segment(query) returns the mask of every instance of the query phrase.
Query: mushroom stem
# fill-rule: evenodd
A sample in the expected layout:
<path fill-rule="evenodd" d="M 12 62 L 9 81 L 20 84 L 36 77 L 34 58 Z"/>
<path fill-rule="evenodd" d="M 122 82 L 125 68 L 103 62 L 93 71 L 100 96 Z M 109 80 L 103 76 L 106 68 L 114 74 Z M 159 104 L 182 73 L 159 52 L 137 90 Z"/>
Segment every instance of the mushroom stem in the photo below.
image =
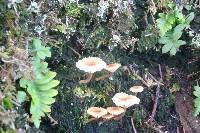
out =
<path fill-rule="evenodd" d="M 111 77 L 113 73 L 112 72 L 108 72 L 108 73 L 99 77 L 95 79 L 97 81 L 102 80 L 108 77 Z"/>
<path fill-rule="evenodd" d="M 81 80 L 80 79 L 79 84 L 85 84 L 90 82 L 93 76 L 93 73 L 88 73 L 87 78 L 85 80 Z"/>

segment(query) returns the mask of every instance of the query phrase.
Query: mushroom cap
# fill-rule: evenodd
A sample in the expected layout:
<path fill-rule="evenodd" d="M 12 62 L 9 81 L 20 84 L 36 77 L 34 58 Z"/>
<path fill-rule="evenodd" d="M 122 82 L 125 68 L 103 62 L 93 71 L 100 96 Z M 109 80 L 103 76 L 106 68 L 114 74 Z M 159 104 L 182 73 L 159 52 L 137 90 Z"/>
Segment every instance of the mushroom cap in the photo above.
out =
<path fill-rule="evenodd" d="M 144 88 L 143 86 L 134 86 L 129 89 L 129 90 L 134 93 L 141 92 L 145 89 Z"/>
<path fill-rule="evenodd" d="M 80 69 L 81 70 L 85 71 L 86 72 L 93 73 L 99 71 L 100 71 L 105 68 L 106 68 L 106 63 L 101 59 L 97 57 L 89 57 L 87 58 L 83 58 L 83 59 L 78 61 L 77 63 L 76 61 L 76 67 Z"/>
<path fill-rule="evenodd" d="M 126 111 L 124 108 L 120 107 L 108 107 L 107 109 L 108 113 L 112 114 L 110 115 L 115 115 L 116 116 L 120 115 Z"/>
<path fill-rule="evenodd" d="M 140 99 L 135 96 L 126 94 L 127 93 L 120 92 L 122 93 L 116 93 L 112 99 L 112 100 L 116 105 L 117 106 L 124 107 L 122 108 L 127 108 L 134 105 L 135 104 L 139 104 L 140 100 Z"/>
<path fill-rule="evenodd" d="M 107 114 L 107 110 L 103 108 L 99 107 L 90 107 L 87 111 L 87 113 L 95 118 L 99 118 Z"/>
<path fill-rule="evenodd" d="M 122 65 L 118 63 L 114 63 L 112 64 L 108 64 L 105 69 L 108 71 L 113 73 L 114 72 Z"/>
<path fill-rule="evenodd" d="M 109 114 L 107 114 L 101 117 L 104 119 L 110 120 L 111 119 L 115 117 L 114 115 L 107 113 Z"/>

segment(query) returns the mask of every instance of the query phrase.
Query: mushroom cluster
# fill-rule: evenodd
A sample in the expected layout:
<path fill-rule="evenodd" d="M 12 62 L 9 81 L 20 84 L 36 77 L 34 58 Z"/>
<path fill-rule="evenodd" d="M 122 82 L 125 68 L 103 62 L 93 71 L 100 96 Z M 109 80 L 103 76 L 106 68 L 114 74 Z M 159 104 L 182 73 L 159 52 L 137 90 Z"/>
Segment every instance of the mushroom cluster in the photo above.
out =
<path fill-rule="evenodd" d="M 82 70 L 88 74 L 86 79 L 84 80 L 80 80 L 79 82 L 80 84 L 85 83 L 86 83 L 90 82 L 92 78 L 94 73 L 100 71 L 102 71 L 104 69 L 108 71 L 108 73 L 98 78 L 96 78 L 96 81 L 98 81 L 106 78 L 112 76 L 112 74 L 122 65 L 117 63 L 112 64 L 108 64 L 108 65 L 101 59 L 97 57 L 89 57 L 87 58 L 83 58 L 83 59 L 78 61 L 77 63 L 76 61 L 76 67 L 80 69 L 81 70 Z"/>
<path fill-rule="evenodd" d="M 128 108 L 136 104 L 138 104 L 140 103 L 140 99 L 137 97 L 136 96 L 127 94 L 123 92 L 119 92 L 121 93 L 116 93 L 112 99 L 116 106 L 104 108 L 100 107 L 92 107 L 88 108 L 87 113 L 92 116 L 94 120 L 102 118 L 104 120 L 119 120 L 124 116 L 127 109 Z M 76 67 L 84 71 L 89 74 L 85 80 L 80 80 L 79 83 L 81 84 L 90 82 L 92 78 L 94 73 L 98 71 L 102 71 L 104 68 L 107 72 L 106 74 L 96 78 L 96 81 L 98 81 L 106 78 L 112 76 L 112 74 L 122 65 L 118 63 L 108 64 L 108 65 L 101 59 L 97 57 L 87 57 L 89 58 L 84 58 L 76 63 Z M 143 87 L 141 86 L 134 86 L 130 88 L 130 91 L 136 94 L 143 91 Z"/>
<path fill-rule="evenodd" d="M 111 107 L 107 107 L 107 109 L 106 109 L 99 107 L 90 107 L 87 111 L 87 113 L 93 117 L 93 118 L 97 119 L 101 118 L 105 120 L 119 120 L 124 116 L 127 109 L 128 108 L 131 106 L 136 105 L 134 104 L 139 104 L 140 100 L 140 99 L 133 95 L 129 95 L 125 93 L 121 92 L 122 93 L 116 93 L 112 99 L 112 100 L 115 104 L 117 106 Z"/>
<path fill-rule="evenodd" d="M 120 120 L 124 115 L 126 111 L 126 109 L 121 107 L 107 107 L 107 109 L 100 107 L 90 107 L 87 111 L 87 113 L 93 117 L 92 119 L 97 120 L 97 119 L 102 118 L 102 119 L 107 121 L 108 120 Z"/>

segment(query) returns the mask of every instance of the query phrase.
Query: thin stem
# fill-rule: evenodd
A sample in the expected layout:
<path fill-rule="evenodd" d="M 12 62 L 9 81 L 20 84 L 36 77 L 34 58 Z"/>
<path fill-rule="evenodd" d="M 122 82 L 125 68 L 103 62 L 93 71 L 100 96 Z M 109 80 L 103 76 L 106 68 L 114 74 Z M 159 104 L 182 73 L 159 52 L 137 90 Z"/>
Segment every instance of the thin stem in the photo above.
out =
<path fill-rule="evenodd" d="M 93 73 L 88 73 L 87 78 L 85 80 L 81 80 L 80 79 L 79 84 L 85 84 L 90 82 L 93 76 Z"/>
<path fill-rule="evenodd" d="M 97 81 L 102 80 L 106 78 L 111 77 L 113 73 L 109 72 L 108 73 L 99 77 L 95 79 Z"/>
<path fill-rule="evenodd" d="M 133 118 L 131 118 L 131 122 L 133 129 L 134 133 L 137 133 L 137 131 L 134 125 Z"/>

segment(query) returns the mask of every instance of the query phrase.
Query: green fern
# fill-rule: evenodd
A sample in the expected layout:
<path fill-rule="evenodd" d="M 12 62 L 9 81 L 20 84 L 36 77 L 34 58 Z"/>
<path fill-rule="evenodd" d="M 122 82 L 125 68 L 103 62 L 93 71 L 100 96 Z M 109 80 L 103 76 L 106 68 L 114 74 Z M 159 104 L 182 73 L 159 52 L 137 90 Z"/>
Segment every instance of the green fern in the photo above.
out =
<path fill-rule="evenodd" d="M 186 42 L 178 39 L 182 36 L 182 30 L 187 26 L 184 24 L 180 24 L 173 29 L 175 30 L 171 32 L 167 34 L 167 35 L 160 38 L 159 41 L 160 44 L 164 44 L 164 46 L 162 48 L 162 53 L 165 53 L 170 52 L 170 55 L 175 55 L 178 50 L 180 46 L 186 44 Z"/>
<path fill-rule="evenodd" d="M 175 55 L 178 50 L 180 46 L 186 44 L 186 42 L 181 40 L 180 39 L 182 35 L 184 29 L 189 26 L 190 22 L 192 21 L 194 17 L 194 13 L 192 11 L 189 15 L 185 16 L 183 14 L 181 10 L 176 7 L 173 3 L 171 3 L 167 6 L 171 9 L 167 12 L 169 13 L 159 13 L 159 17 L 161 17 L 155 21 L 157 21 L 157 25 L 160 31 L 160 34 L 161 38 L 159 39 L 159 43 L 164 45 L 162 48 L 162 53 L 165 53 L 170 52 L 170 55 Z"/>
<path fill-rule="evenodd" d="M 195 109 L 194 112 L 194 116 L 197 116 L 200 112 L 200 89 L 199 85 L 195 86 L 194 89 L 193 93 L 196 97 L 194 100 L 194 105 Z"/>
<path fill-rule="evenodd" d="M 32 100 L 31 101 L 30 114 L 31 112 L 32 117 L 31 117 L 34 123 L 35 127 L 39 128 L 41 120 L 41 118 L 45 116 L 45 113 L 51 112 L 51 104 L 55 102 L 55 100 L 56 99 L 52 98 L 58 94 L 58 90 L 52 88 L 56 87 L 59 83 L 59 81 L 58 80 L 54 80 L 55 75 L 56 77 L 56 72 L 53 72 L 47 69 L 48 63 L 43 61 L 46 57 L 50 57 L 51 55 L 50 49 L 49 47 L 45 47 L 41 45 L 41 41 L 38 39 L 34 39 L 33 42 L 33 59 L 32 63 L 33 67 L 33 71 L 34 79 L 20 79 L 20 87 L 28 89 L 27 90 L 27 91 L 31 97 Z"/>

